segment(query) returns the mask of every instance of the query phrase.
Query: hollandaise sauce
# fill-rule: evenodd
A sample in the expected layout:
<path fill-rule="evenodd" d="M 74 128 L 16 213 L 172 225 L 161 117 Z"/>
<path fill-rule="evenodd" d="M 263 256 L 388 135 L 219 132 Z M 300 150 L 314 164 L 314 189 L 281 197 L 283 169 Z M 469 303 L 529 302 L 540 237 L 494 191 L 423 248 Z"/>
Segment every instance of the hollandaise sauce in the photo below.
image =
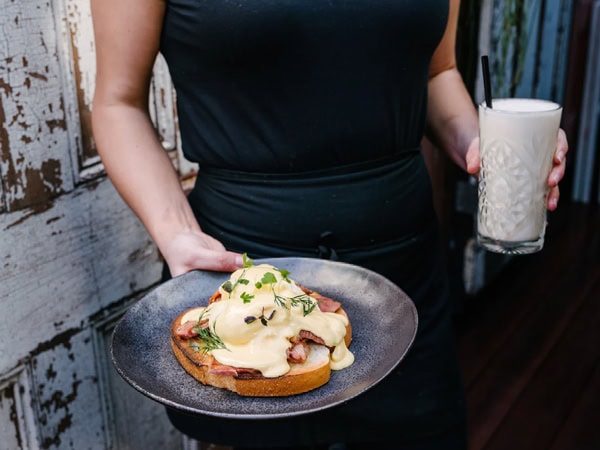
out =
<path fill-rule="evenodd" d="M 309 296 L 292 280 L 288 278 L 289 273 L 266 264 L 248 266 L 234 272 L 228 281 L 220 287 L 221 300 L 213 303 L 206 308 L 202 315 L 203 319 L 208 319 L 208 326 L 224 342 L 224 348 L 215 349 L 210 352 L 219 363 L 235 367 L 258 369 L 265 377 L 276 377 L 286 374 L 290 369 L 287 354 L 291 338 L 298 336 L 301 330 L 307 331 L 321 338 L 328 347 L 335 348 L 331 354 L 331 369 L 336 370 L 342 369 L 354 363 L 354 356 L 347 348 L 344 340 L 348 321 L 343 315 L 331 312 L 323 312 L 319 309 L 317 300 Z"/>

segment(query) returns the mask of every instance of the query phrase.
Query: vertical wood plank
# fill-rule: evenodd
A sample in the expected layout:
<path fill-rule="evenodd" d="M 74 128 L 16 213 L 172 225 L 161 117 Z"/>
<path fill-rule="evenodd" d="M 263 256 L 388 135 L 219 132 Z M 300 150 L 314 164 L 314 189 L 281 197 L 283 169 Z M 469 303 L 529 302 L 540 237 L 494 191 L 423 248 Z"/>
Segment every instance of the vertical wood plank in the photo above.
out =
<path fill-rule="evenodd" d="M 107 440 L 113 449 L 154 448 L 158 448 L 166 450 L 177 450 L 181 449 L 182 435 L 171 424 L 166 414 L 164 406 L 146 397 L 134 389 L 122 379 L 115 369 L 111 361 L 110 350 L 112 334 L 117 321 L 126 310 L 125 306 L 116 310 L 106 318 L 95 323 L 94 340 L 96 349 L 97 365 L 104 368 L 100 374 L 100 384 L 107 414 Z"/>
<path fill-rule="evenodd" d="M 600 41 L 600 0 L 596 0 L 591 7 L 590 36 L 586 62 L 584 89 L 582 95 L 581 113 L 579 119 L 576 153 L 573 193 L 573 200 L 588 203 L 597 201 L 593 197 L 593 192 L 596 187 L 594 182 L 599 183 L 600 173 L 600 153 L 597 147 L 600 124 Z M 600 191 L 597 195 L 600 203 Z"/>
<path fill-rule="evenodd" d="M 72 169 L 69 154 L 70 143 L 66 123 L 65 105 L 62 90 L 63 84 L 58 55 L 57 37 L 51 4 L 43 1 L 19 2 L 3 2 L 3 13 L 2 34 L 11 38 L 4 39 L 0 47 L 0 163 L 8 210 L 15 210 L 42 204 L 62 193 L 73 189 Z"/>
<path fill-rule="evenodd" d="M 538 74 L 536 65 L 537 61 L 540 17 L 542 6 L 544 2 L 541 0 L 529 0 L 525 5 L 525 11 L 524 20 L 521 24 L 522 33 L 525 33 L 524 43 L 525 45 L 525 55 L 523 61 L 513 61 L 513 65 L 518 65 L 516 76 L 521 70 L 521 79 L 511 79 L 511 83 L 515 84 L 515 95 L 518 97 L 531 97 L 533 93 L 534 81 Z"/>
<path fill-rule="evenodd" d="M 566 23 L 565 17 L 570 11 L 571 0 L 547 0 L 545 6 L 539 36 L 539 53 L 537 57 L 537 63 L 534 69 L 536 73 L 535 82 L 533 86 L 533 97 L 538 98 L 561 101 L 565 72 L 565 45 L 568 41 L 568 22 Z"/>
<path fill-rule="evenodd" d="M 175 94 L 167 65 L 162 55 L 159 55 L 156 60 L 153 71 L 152 88 L 150 92 L 150 106 L 151 116 L 160 137 L 163 147 L 171 154 L 171 158 L 180 176 L 184 180 L 197 174 L 197 165 L 186 160 L 182 152 L 176 110 L 176 103 Z"/>
<path fill-rule="evenodd" d="M 92 134 L 91 117 L 91 112 L 95 80 L 95 73 L 96 67 L 91 10 L 89 1 L 71 0 L 54 0 L 57 5 L 57 13 L 60 17 L 64 54 L 69 56 L 64 61 L 65 72 L 69 73 L 69 91 L 73 104 L 71 122 L 77 133 L 77 145 L 74 149 L 73 155 L 78 167 L 76 175 L 79 180 L 91 179 L 103 171 Z"/>
<path fill-rule="evenodd" d="M 560 5 L 561 12 L 557 30 L 558 43 L 554 62 L 555 66 L 553 71 L 556 75 L 553 77 L 554 81 L 553 91 L 551 98 L 562 104 L 564 103 L 565 90 L 566 90 L 568 66 L 570 56 L 569 51 L 571 32 L 571 27 L 575 5 L 575 0 L 561 0 Z"/>
<path fill-rule="evenodd" d="M 39 448 L 38 443 L 31 398 L 31 387 L 27 373 L 27 367 L 24 365 L 20 365 L 4 375 L 0 382 L 0 448 L 7 449 L 12 449 L 35 450 Z"/>
<path fill-rule="evenodd" d="M 162 55 L 158 55 L 154 64 L 151 88 L 150 109 L 152 119 L 158 132 L 163 146 L 167 151 L 174 150 L 177 145 L 176 127 L 175 118 L 175 105 L 173 89 L 167 64 Z"/>
<path fill-rule="evenodd" d="M 542 98 L 561 102 L 566 70 L 570 18 L 573 0 L 523 0 L 523 15 L 519 18 L 514 10 L 510 23 L 504 21 L 510 4 L 499 0 L 495 0 L 489 29 L 490 41 L 490 51 L 493 73 L 493 90 L 496 97 L 512 96 Z M 515 32 L 518 27 L 520 35 Z"/>
<path fill-rule="evenodd" d="M 74 329 L 62 334 L 60 339 L 54 339 L 37 348 L 42 351 L 32 358 L 33 380 L 36 387 L 36 403 L 38 407 L 38 420 L 40 431 L 40 444 L 42 449 L 107 449 L 104 438 L 101 404 L 98 387 L 91 338 L 89 329 L 79 330 Z"/>

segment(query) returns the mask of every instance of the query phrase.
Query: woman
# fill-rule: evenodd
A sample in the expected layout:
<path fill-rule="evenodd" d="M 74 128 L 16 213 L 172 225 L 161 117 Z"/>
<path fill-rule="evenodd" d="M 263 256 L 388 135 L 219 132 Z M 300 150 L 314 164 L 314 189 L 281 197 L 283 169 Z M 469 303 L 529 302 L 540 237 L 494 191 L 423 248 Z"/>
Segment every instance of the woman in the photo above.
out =
<path fill-rule="evenodd" d="M 418 335 L 407 358 L 393 374 L 371 391 L 338 408 L 288 421 L 249 423 L 229 422 L 169 412 L 174 423 L 185 432 L 205 441 L 252 446 L 345 442 L 354 443 L 380 441 L 391 448 L 465 449 L 464 399 L 453 344 L 450 307 L 427 174 L 419 147 L 424 132 L 462 168 L 475 175 L 479 169 L 476 113 L 455 65 L 454 48 L 459 2 L 455 0 L 330 0 L 249 1 L 183 0 L 92 0 L 97 50 L 97 81 L 93 112 L 94 133 L 106 170 L 124 199 L 142 220 L 175 276 L 194 269 L 230 271 L 240 267 L 242 251 L 253 257 L 302 256 L 339 259 L 375 270 L 401 286 L 414 299 L 421 320 Z M 184 152 L 188 158 L 199 163 L 200 170 L 194 191 L 186 199 L 177 176 L 152 127 L 146 106 L 153 61 L 160 50 L 165 55 L 177 93 L 179 118 Z M 562 133 L 549 183 L 552 187 L 547 208 L 554 209 L 558 200 L 557 182 L 563 177 L 566 143 Z"/>

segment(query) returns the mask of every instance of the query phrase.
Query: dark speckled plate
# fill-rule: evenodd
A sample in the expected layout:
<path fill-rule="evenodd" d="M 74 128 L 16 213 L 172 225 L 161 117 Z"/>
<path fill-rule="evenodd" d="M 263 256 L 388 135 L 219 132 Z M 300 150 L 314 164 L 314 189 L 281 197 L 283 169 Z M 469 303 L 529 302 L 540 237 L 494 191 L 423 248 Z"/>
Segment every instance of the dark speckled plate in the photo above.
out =
<path fill-rule="evenodd" d="M 355 363 L 347 369 L 332 372 L 331 380 L 323 387 L 294 397 L 270 398 L 245 398 L 226 390 L 202 385 L 185 372 L 173 356 L 169 342 L 171 322 L 183 311 L 192 307 L 206 305 L 208 297 L 228 278 L 229 274 L 197 271 L 175 278 L 153 290 L 128 310 L 114 330 L 112 346 L 112 359 L 120 375 L 138 391 L 167 406 L 181 411 L 227 418 L 248 419 L 267 419 L 298 415 L 325 409 L 349 400 L 377 384 L 403 359 L 414 339 L 418 321 L 414 304 L 402 290 L 385 278 L 371 271 L 350 264 L 307 258 L 277 258 L 256 261 L 256 263 L 267 262 L 291 272 L 291 278 L 327 296 L 341 301 L 350 318 L 353 328 L 353 340 L 350 348 L 355 356 Z"/>

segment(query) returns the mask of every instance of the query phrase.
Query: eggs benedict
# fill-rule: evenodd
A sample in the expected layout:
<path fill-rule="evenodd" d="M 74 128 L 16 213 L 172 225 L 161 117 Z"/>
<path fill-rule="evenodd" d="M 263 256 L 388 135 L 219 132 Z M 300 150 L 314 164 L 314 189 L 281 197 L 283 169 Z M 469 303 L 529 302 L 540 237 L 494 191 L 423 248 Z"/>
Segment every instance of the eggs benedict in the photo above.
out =
<path fill-rule="evenodd" d="M 184 369 L 202 383 L 231 390 L 245 396 L 283 396 L 297 394 L 320 387 L 329 381 L 331 370 L 339 370 L 350 366 L 355 359 L 348 347 L 351 340 L 351 327 L 350 322 L 340 303 L 302 286 L 289 278 L 289 272 L 267 264 L 256 265 L 246 257 L 244 267 L 232 273 L 229 279 L 219 286 L 205 307 L 197 307 L 184 312 L 173 321 L 171 329 L 171 346 L 177 359 Z"/>

